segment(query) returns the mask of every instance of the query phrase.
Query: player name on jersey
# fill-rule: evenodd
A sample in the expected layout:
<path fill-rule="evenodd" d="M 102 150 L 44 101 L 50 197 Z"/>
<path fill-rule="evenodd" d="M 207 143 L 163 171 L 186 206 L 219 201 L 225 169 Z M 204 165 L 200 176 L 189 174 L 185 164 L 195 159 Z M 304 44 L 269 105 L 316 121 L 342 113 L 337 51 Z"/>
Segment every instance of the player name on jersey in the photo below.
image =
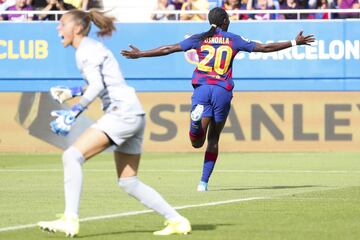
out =
<path fill-rule="evenodd" d="M 211 37 L 206 39 L 205 38 L 204 43 L 217 44 L 228 44 L 230 43 L 229 38 L 219 37 Z"/>

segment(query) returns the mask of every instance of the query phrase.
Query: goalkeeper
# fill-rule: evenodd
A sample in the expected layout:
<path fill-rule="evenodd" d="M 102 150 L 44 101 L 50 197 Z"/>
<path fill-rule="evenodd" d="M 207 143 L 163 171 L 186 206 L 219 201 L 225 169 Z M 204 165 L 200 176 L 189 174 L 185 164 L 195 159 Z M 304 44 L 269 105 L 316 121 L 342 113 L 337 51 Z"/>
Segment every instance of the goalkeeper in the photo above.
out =
<path fill-rule="evenodd" d="M 162 230 L 153 233 L 157 235 L 186 234 L 192 230 L 189 221 L 183 217 L 163 199 L 161 195 L 138 179 L 137 174 L 141 154 L 145 123 L 145 114 L 133 88 L 129 87 L 124 79 L 114 56 L 104 45 L 88 37 L 92 21 L 99 29 L 98 36 L 110 36 L 115 29 L 113 19 L 105 16 L 100 12 L 93 10 L 86 12 L 79 10 L 71 10 L 61 17 L 59 24 L 58 32 L 64 47 L 73 46 L 76 50 L 76 63 L 88 84 L 85 92 L 80 88 L 55 87 L 51 89 L 52 96 L 61 103 L 73 97 L 82 95 L 78 104 L 74 105 L 70 110 L 53 111 L 52 115 L 58 117 L 50 123 L 52 132 L 61 135 L 66 136 L 75 122 L 78 115 L 86 109 L 98 96 L 101 100 L 103 109 L 105 113 L 96 123 L 89 128 L 62 155 L 64 171 L 65 208 L 64 214 L 60 219 L 52 221 L 43 221 L 38 223 L 41 229 L 53 232 L 60 231 L 71 237 L 79 233 L 79 220 L 78 215 L 80 196 L 82 188 L 82 166 L 84 162 L 113 145 L 117 146 L 114 152 L 119 187 L 148 207 L 154 210 L 165 217 L 167 226 Z"/>

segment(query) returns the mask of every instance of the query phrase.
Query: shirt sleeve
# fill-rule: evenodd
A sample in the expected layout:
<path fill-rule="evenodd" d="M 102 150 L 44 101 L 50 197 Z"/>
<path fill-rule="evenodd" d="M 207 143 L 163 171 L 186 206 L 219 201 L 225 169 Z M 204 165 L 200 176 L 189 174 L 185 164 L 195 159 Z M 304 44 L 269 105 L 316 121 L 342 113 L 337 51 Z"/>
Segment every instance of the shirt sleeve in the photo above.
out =
<path fill-rule="evenodd" d="M 196 34 L 180 42 L 179 44 L 183 51 L 186 51 L 192 49 L 196 49 L 199 45 L 200 40 L 200 36 L 197 34 Z"/>
<path fill-rule="evenodd" d="M 233 42 L 235 49 L 237 49 L 239 51 L 245 51 L 251 53 L 255 47 L 256 46 L 256 42 L 252 41 L 240 36 L 236 35 L 236 37 L 234 39 L 234 44 Z"/>
<path fill-rule="evenodd" d="M 79 57 L 80 69 L 84 77 L 88 84 L 88 85 L 84 93 L 79 102 L 83 107 L 86 107 L 94 101 L 104 88 L 103 78 L 101 72 L 101 65 L 104 58 L 102 54 L 97 54 L 85 53 L 83 50 Z"/>

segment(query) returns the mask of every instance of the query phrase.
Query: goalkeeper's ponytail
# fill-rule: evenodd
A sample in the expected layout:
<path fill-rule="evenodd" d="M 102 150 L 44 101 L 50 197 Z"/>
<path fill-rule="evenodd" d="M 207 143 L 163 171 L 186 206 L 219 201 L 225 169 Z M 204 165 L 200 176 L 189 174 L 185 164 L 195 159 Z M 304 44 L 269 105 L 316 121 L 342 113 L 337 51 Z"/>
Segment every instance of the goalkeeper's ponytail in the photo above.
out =
<path fill-rule="evenodd" d="M 97 33 L 98 36 L 111 36 L 112 32 L 116 30 L 115 23 L 114 25 L 115 18 L 107 16 L 104 15 L 104 13 L 95 9 L 90 9 L 90 11 L 88 12 L 76 9 L 73 9 L 66 13 L 66 14 L 71 16 L 77 23 L 78 24 L 82 26 L 82 28 L 79 33 L 80 34 L 84 36 L 88 36 L 89 33 L 91 28 L 91 22 L 95 22 L 93 23 L 100 29 Z"/>
<path fill-rule="evenodd" d="M 103 12 L 98 11 L 94 9 L 91 9 L 89 13 L 89 15 L 94 24 L 101 30 L 97 32 L 98 37 L 99 36 L 111 36 L 113 31 L 117 30 L 114 24 L 115 18 L 113 17 L 105 16 Z"/>

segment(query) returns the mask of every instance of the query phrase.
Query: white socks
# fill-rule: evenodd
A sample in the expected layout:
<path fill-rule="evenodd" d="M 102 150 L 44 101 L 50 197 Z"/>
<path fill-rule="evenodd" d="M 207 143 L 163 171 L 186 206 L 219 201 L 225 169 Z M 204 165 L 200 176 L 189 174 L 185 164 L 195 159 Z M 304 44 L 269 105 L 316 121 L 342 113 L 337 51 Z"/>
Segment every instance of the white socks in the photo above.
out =
<path fill-rule="evenodd" d="M 139 180 L 136 175 L 135 177 L 119 178 L 118 182 L 119 186 L 123 188 L 127 193 L 135 198 L 141 202 L 145 206 L 154 210 L 166 218 L 171 220 L 181 218 L 181 215 L 164 200 L 161 195 L 152 188 L 146 185 Z"/>
<path fill-rule="evenodd" d="M 64 152 L 62 157 L 64 170 L 64 181 L 65 203 L 65 210 L 64 214 L 67 216 L 78 217 L 80 200 L 80 194 L 81 196 L 83 178 L 82 171 L 82 165 L 86 160 L 80 151 L 74 147 L 70 147 Z M 120 178 L 118 181 L 119 186 L 123 188 L 127 193 L 138 200 L 147 207 L 152 209 L 162 215 L 167 219 L 172 220 L 182 218 L 180 214 L 163 199 L 161 195 L 152 188 L 146 185 L 139 180 L 136 175 L 132 177 Z"/>
<path fill-rule="evenodd" d="M 64 181 L 65 203 L 65 210 L 64 214 L 68 216 L 78 217 L 79 205 L 80 201 L 80 197 L 82 189 L 83 176 L 82 173 L 82 165 L 85 161 L 84 157 L 80 151 L 74 147 L 69 147 L 63 154 L 62 158 L 63 162 L 64 174 Z"/>

